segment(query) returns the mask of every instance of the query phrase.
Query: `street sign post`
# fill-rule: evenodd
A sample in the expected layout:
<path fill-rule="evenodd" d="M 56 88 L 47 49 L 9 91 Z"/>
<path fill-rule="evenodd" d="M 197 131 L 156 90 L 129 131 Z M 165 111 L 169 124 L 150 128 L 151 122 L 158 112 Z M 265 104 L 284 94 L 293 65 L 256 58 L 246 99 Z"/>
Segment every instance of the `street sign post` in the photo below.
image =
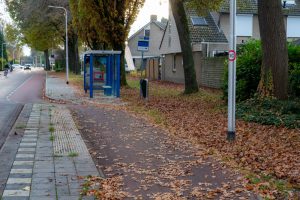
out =
<path fill-rule="evenodd" d="M 228 127 L 227 138 L 230 142 L 235 140 L 236 130 L 235 124 L 236 122 L 235 114 L 236 108 L 236 0 L 230 0 L 230 41 L 229 50 L 230 48 L 229 54 L 228 71 L 229 69 L 228 82 Z"/>
<path fill-rule="evenodd" d="M 138 51 L 146 52 L 149 51 L 149 37 L 140 37 L 138 41 Z"/>
<path fill-rule="evenodd" d="M 141 51 L 141 66 L 140 68 L 141 72 L 141 76 L 142 74 L 143 66 L 144 52 L 150 51 L 149 50 L 149 37 L 143 37 L 139 39 L 138 44 L 138 51 Z"/>
<path fill-rule="evenodd" d="M 229 60 L 230 62 L 234 62 L 236 59 L 236 54 L 235 50 L 230 50 L 229 53 Z"/>

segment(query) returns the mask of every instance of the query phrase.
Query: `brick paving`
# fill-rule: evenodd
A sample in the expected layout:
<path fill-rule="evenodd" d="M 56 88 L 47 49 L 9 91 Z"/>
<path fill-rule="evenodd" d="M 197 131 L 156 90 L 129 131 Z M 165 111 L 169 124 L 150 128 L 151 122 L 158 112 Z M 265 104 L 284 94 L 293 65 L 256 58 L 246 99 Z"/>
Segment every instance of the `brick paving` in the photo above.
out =
<path fill-rule="evenodd" d="M 70 199 L 74 200 L 79 199 L 95 199 L 92 197 L 81 197 L 80 192 L 84 181 L 81 177 L 90 176 L 88 175 L 96 176 L 100 175 L 80 135 L 70 114 L 64 106 L 56 106 L 44 104 L 35 104 L 32 109 L 24 133 L 23 137 L 19 146 L 8 177 L 2 196 L 0 192 L 0 199 L 5 200 L 59 200 Z M 69 150 L 55 156 L 54 149 L 58 149 Z M 51 138 L 50 126 L 54 126 L 53 138 Z M 74 154 L 71 157 L 70 153 Z"/>
<path fill-rule="evenodd" d="M 91 104 L 112 105 L 122 105 L 127 104 L 120 99 L 121 98 L 116 98 L 108 96 L 105 96 L 101 90 L 95 90 L 94 93 L 94 98 L 89 98 L 89 94 L 86 94 L 86 96 L 77 96 L 74 90 L 71 86 L 66 84 L 65 81 L 57 77 L 51 76 L 47 76 L 46 79 L 46 96 L 51 99 L 59 101 L 64 101 L 69 102 L 73 104 L 83 104 L 81 103 Z M 83 93 L 83 88 L 82 91 Z"/>
<path fill-rule="evenodd" d="M 59 78 L 54 77 L 50 76 L 47 75 L 46 82 L 46 88 L 45 93 L 46 91 L 46 96 L 56 100 L 71 101 L 78 101 L 81 99 L 76 98 L 75 94 L 71 87 L 65 83 L 65 81 Z"/>

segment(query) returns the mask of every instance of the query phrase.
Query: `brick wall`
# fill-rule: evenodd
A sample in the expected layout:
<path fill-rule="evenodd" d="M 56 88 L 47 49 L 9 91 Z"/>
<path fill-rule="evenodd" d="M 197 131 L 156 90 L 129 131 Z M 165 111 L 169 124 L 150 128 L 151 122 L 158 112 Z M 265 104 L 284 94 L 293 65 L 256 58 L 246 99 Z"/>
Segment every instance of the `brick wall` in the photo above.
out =
<path fill-rule="evenodd" d="M 222 79 L 224 71 L 224 65 L 225 57 L 219 57 L 211 58 L 203 57 L 201 52 L 193 52 L 195 66 L 197 81 L 200 86 L 220 89 L 222 85 Z M 184 83 L 184 72 L 182 64 L 182 54 L 176 54 L 177 59 L 176 60 L 176 72 L 172 68 L 173 62 L 173 58 L 174 54 L 165 55 L 164 61 L 162 67 L 162 80 L 178 83 Z"/>
<path fill-rule="evenodd" d="M 199 85 L 202 86 L 213 88 L 220 88 L 222 85 L 222 79 L 224 71 L 224 65 L 225 57 L 217 57 L 213 58 L 202 58 L 200 70 L 200 76 L 198 82 Z"/>

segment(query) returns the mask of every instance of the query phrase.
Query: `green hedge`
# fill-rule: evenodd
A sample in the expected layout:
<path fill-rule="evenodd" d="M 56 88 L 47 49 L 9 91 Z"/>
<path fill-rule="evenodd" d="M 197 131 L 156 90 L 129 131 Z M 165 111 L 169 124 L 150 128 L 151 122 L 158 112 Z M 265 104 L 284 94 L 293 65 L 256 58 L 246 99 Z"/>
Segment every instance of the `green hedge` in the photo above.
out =
<path fill-rule="evenodd" d="M 0 58 L 0 71 L 3 71 L 2 66 L 2 58 Z M 3 69 L 4 67 L 7 63 L 6 59 L 4 59 L 3 65 Z"/>
<path fill-rule="evenodd" d="M 292 101 L 280 101 L 275 99 L 269 98 L 262 99 L 254 97 L 254 98 L 245 101 L 238 104 L 236 112 L 237 118 L 240 118 L 246 121 L 254 122 L 266 125 L 284 126 L 290 128 L 300 128 L 300 103 L 299 99 Z"/>
<path fill-rule="evenodd" d="M 60 72 L 65 71 L 65 67 L 66 69 L 65 64 L 65 60 L 56 60 L 55 63 L 55 70 L 56 72 Z"/>
<path fill-rule="evenodd" d="M 260 66 L 262 62 L 262 52 L 261 48 L 260 41 L 254 40 L 250 40 L 247 44 L 240 46 L 237 53 L 238 54 L 237 61 L 236 76 L 237 80 L 236 85 L 236 89 L 237 101 L 242 101 L 246 99 L 251 98 L 256 92 L 257 88 L 260 78 Z M 227 99 L 228 89 L 228 66 L 227 68 L 228 63 L 225 63 L 225 71 L 223 79 L 223 84 L 222 88 L 224 93 L 224 98 Z"/>
<path fill-rule="evenodd" d="M 252 98 L 255 95 L 260 79 L 262 56 L 261 42 L 257 40 L 250 40 L 245 44 L 239 47 L 238 50 L 236 76 L 237 81 L 236 86 L 236 92 L 237 102 Z M 300 97 L 300 46 L 296 46 L 288 43 L 289 67 L 289 91 L 290 95 L 296 97 Z M 222 88 L 223 90 L 224 98 L 227 99 L 228 79 L 228 63 L 226 63 L 225 70 L 223 78 L 223 84 Z"/>

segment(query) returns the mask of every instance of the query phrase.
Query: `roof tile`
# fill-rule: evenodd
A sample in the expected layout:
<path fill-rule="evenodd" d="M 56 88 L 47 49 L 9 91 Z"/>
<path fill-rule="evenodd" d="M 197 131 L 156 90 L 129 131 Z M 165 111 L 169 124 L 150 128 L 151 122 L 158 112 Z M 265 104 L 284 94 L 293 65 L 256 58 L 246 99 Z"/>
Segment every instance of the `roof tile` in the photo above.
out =
<path fill-rule="evenodd" d="M 237 0 L 237 13 L 240 14 L 257 14 L 258 12 L 258 7 L 257 0 Z M 300 16 L 300 5 L 298 4 L 297 4 L 293 6 L 288 6 L 287 8 L 283 8 L 283 11 L 285 15 Z M 220 12 L 225 13 L 229 13 L 230 7 L 230 0 L 224 0 L 223 4 L 221 5 Z"/>
<path fill-rule="evenodd" d="M 228 42 L 223 32 L 219 29 L 210 13 L 208 13 L 208 15 L 204 17 L 207 23 L 207 25 L 203 26 L 193 26 L 192 24 L 191 17 L 194 16 L 198 16 L 198 14 L 195 9 L 189 8 L 191 7 L 186 7 L 186 13 L 188 20 L 191 42 L 215 42 L 226 43 Z"/>

